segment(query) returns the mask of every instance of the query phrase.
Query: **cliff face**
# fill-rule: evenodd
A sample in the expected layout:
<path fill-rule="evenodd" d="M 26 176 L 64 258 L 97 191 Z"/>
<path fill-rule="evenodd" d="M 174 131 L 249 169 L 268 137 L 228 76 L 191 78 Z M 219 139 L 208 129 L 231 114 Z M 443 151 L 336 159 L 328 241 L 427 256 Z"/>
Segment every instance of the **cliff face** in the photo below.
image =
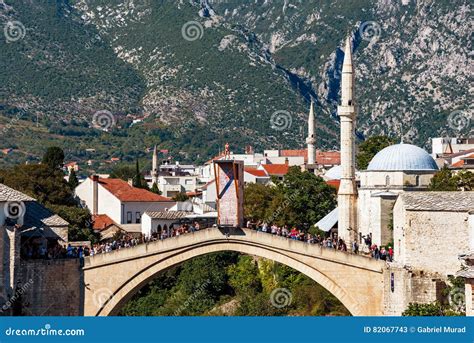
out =
<path fill-rule="evenodd" d="M 340 72 L 343 54 L 341 48 L 344 37 L 349 33 L 353 37 L 359 112 L 358 131 L 361 137 L 376 134 L 389 134 L 425 146 L 430 137 L 445 134 L 467 135 L 473 108 L 468 97 L 473 72 L 470 1 L 401 0 L 261 1 L 252 2 L 230 1 L 73 0 L 45 1 L 20 1 L 2 0 L 0 4 L 0 24 L 17 21 L 23 25 L 24 35 L 21 39 L 0 41 L 0 63 L 6 72 L 1 75 L 0 111 L 4 126 L 20 108 L 25 110 L 25 120 L 38 121 L 44 136 L 58 134 L 69 140 L 73 131 L 79 145 L 95 136 L 89 132 L 92 115 L 99 110 L 109 110 L 116 118 L 118 130 L 128 127 L 127 114 L 144 120 L 133 127 L 137 134 L 149 133 L 166 142 L 168 132 L 173 141 L 170 147 L 187 151 L 199 143 L 189 141 L 196 133 L 220 144 L 227 139 L 240 147 L 250 143 L 258 148 L 290 146 L 297 147 L 304 144 L 305 124 L 310 96 L 316 99 L 318 147 L 338 148 L 338 123 L 335 108 L 339 100 Z M 113 145 L 126 154 L 130 152 L 119 134 Z M 216 146 L 203 150 L 202 155 L 217 152 Z M 59 117 L 63 121 L 60 128 L 55 125 Z"/>

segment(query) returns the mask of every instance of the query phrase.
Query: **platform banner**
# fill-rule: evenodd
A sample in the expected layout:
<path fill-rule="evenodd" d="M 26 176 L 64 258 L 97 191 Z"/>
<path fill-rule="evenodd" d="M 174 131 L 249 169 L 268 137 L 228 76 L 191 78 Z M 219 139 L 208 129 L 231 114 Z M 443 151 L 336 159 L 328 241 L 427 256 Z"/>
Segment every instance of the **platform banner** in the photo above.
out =
<path fill-rule="evenodd" d="M 0 321 L 0 343 L 19 342 L 78 342 L 97 343 L 118 342 L 137 343 L 198 343 L 202 342 L 209 343 L 260 343 L 269 342 L 274 343 L 283 342 L 288 343 L 343 342 L 348 343 L 365 342 L 401 342 L 406 343 L 439 342 L 474 343 L 474 317 L 468 317 L 99 317 L 2 317 Z"/>

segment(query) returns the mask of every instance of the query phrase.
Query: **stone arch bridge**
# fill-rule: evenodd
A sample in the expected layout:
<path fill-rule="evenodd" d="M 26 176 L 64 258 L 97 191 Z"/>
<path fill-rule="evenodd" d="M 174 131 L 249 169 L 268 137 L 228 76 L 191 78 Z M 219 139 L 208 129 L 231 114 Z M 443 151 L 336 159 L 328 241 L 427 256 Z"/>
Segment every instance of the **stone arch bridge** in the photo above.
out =
<path fill-rule="evenodd" d="M 342 302 L 352 315 L 361 316 L 374 316 L 383 314 L 385 263 L 368 258 L 281 237 L 247 229 L 234 230 L 228 235 L 216 227 L 180 236 L 85 258 L 83 270 L 84 292 L 84 301 L 83 314 L 87 316 L 99 316 L 116 315 L 125 303 L 142 287 L 162 271 L 197 256 L 220 251 L 233 251 L 263 257 L 286 265 L 305 274 L 325 288 Z"/>

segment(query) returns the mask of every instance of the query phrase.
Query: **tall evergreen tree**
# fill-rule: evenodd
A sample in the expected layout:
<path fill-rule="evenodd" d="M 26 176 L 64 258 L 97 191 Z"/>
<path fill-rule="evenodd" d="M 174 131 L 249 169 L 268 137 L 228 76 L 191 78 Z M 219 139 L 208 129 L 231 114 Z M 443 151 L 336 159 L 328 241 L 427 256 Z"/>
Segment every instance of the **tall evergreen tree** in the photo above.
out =
<path fill-rule="evenodd" d="M 68 183 L 72 191 L 73 190 L 78 186 L 79 182 L 77 178 L 76 173 L 74 169 L 72 169 L 69 176 Z"/>
<path fill-rule="evenodd" d="M 50 147 L 48 147 L 44 155 L 43 154 L 42 164 L 46 164 L 49 168 L 53 170 L 61 168 L 63 165 L 65 156 L 63 151 L 60 147 L 54 146 Z"/>

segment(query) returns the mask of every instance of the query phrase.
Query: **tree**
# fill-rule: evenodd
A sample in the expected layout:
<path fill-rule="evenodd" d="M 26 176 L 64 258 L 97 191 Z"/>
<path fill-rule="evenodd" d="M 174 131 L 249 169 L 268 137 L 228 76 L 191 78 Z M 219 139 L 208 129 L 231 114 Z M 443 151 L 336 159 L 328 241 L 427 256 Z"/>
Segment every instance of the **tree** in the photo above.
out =
<path fill-rule="evenodd" d="M 256 183 L 247 183 L 244 188 L 244 211 L 245 217 L 254 221 L 259 220 L 263 220 L 269 216 L 269 211 L 270 205 L 276 194 L 277 188 L 272 186 Z"/>
<path fill-rule="evenodd" d="M 182 202 L 187 201 L 189 198 L 186 194 L 185 192 L 180 192 L 173 196 L 172 199 L 173 201 Z"/>
<path fill-rule="evenodd" d="M 445 166 L 441 170 L 434 175 L 430 182 L 429 190 L 434 191 L 457 191 L 458 189 L 456 180 L 453 176 L 452 171 Z"/>
<path fill-rule="evenodd" d="M 156 182 L 153 182 L 153 184 L 150 190 L 150 191 L 159 195 L 161 195 L 162 194 L 157 185 Z"/>
<path fill-rule="evenodd" d="M 133 183 L 134 187 L 136 187 L 141 188 L 142 184 L 141 175 L 139 166 L 139 162 L 137 158 L 136 160 L 136 169 L 134 178 Z"/>
<path fill-rule="evenodd" d="M 60 147 L 54 146 L 50 147 L 48 147 L 44 155 L 43 154 L 42 164 L 48 165 L 47 166 L 51 169 L 57 169 L 61 168 L 64 163 L 64 153 L 63 151 Z"/>
<path fill-rule="evenodd" d="M 474 175 L 472 172 L 464 170 L 460 171 L 455 175 L 451 170 L 444 166 L 441 170 L 434 175 L 430 182 L 429 190 L 434 191 L 470 191 L 474 190 Z"/>
<path fill-rule="evenodd" d="M 69 175 L 68 183 L 72 191 L 73 189 L 73 192 L 78 185 L 79 185 L 79 181 L 78 180 L 74 169 L 72 169 Z"/>
<path fill-rule="evenodd" d="M 369 163 L 372 159 L 379 151 L 388 146 L 394 144 L 394 141 L 390 138 L 386 136 L 374 136 L 370 137 L 359 145 L 359 150 L 356 156 L 357 169 L 362 170 L 367 169 Z"/>
<path fill-rule="evenodd" d="M 110 174 L 110 178 L 118 178 L 123 180 L 128 181 L 128 179 L 132 179 L 136 176 L 135 168 L 129 165 L 119 165 L 114 168 Z"/>
<path fill-rule="evenodd" d="M 336 207 L 336 193 L 334 188 L 330 186 L 320 177 L 307 171 L 303 171 L 298 167 L 295 166 L 290 168 L 283 181 L 276 185 L 284 196 L 284 202 L 278 206 L 286 206 L 285 210 L 279 212 L 285 216 L 286 224 L 302 227 L 306 225 L 311 226 Z M 275 209 L 273 203 L 272 212 L 279 209 Z"/>

